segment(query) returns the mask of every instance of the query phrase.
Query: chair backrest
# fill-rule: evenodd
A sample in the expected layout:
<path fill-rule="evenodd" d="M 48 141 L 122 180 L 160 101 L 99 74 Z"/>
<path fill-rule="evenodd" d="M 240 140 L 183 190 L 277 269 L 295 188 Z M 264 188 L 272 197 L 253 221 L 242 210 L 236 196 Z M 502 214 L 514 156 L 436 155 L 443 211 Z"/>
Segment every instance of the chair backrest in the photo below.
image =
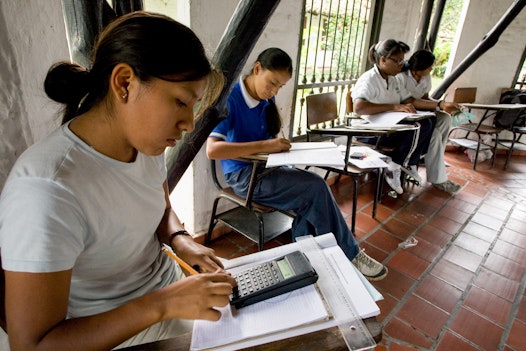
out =
<path fill-rule="evenodd" d="M 476 99 L 477 88 L 475 87 L 460 87 L 455 89 L 454 94 L 453 101 L 459 103 L 474 103 Z"/>
<path fill-rule="evenodd" d="M 310 127 L 312 125 L 319 124 L 335 120 L 339 117 L 338 116 L 336 94 L 335 92 L 329 92 L 327 93 L 314 94 L 306 96 L 307 120 L 307 127 Z"/>
<path fill-rule="evenodd" d="M 221 173 L 221 163 L 214 160 L 210 160 L 211 173 L 214 184 L 219 191 L 219 195 L 227 198 L 238 205 L 248 208 L 249 210 L 253 210 L 261 212 L 270 212 L 274 210 L 273 208 L 259 204 L 259 203 L 252 201 L 253 194 L 257 181 L 257 176 L 256 172 L 257 164 L 255 163 L 252 164 L 252 172 L 248 192 L 246 197 L 242 197 L 235 194 L 232 188 L 225 183 L 223 176 L 217 173 Z"/>
<path fill-rule="evenodd" d="M 350 115 L 354 112 L 354 108 L 353 104 L 351 91 L 348 91 L 346 95 L 346 115 L 348 116 Z"/>

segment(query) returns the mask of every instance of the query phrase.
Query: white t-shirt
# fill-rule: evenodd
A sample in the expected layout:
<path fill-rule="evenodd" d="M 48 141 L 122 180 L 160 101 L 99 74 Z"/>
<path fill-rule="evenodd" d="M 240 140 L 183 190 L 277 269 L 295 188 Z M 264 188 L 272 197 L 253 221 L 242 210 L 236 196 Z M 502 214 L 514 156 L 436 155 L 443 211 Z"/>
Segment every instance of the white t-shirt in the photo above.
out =
<path fill-rule="evenodd" d="M 431 88 L 431 75 L 422 76 L 419 82 L 416 81 L 409 70 L 406 71 L 400 73 L 395 77 L 400 80 L 400 84 L 410 93 L 413 98 L 420 99 L 426 94 L 430 92 Z"/>
<path fill-rule="evenodd" d="M 51 272 L 72 269 L 71 291 L 69 300 L 68 317 L 86 316 L 109 310 L 176 280 L 180 270 L 166 255 L 162 254 L 155 232 L 166 207 L 163 183 L 166 179 L 166 168 L 163 156 L 153 157 L 139 153 L 134 163 L 124 163 L 102 155 L 85 143 L 69 130 L 68 125 L 63 125 L 44 140 L 32 146 L 21 155 L 12 169 L 0 197 L 0 249 L 4 270 L 28 272 Z"/>
<path fill-rule="evenodd" d="M 375 66 L 361 75 L 357 81 L 351 93 L 353 102 L 360 98 L 369 102 L 379 104 L 399 104 L 412 96 L 400 83 L 394 76 L 388 76 L 387 80 L 382 77 L 376 65 Z"/>

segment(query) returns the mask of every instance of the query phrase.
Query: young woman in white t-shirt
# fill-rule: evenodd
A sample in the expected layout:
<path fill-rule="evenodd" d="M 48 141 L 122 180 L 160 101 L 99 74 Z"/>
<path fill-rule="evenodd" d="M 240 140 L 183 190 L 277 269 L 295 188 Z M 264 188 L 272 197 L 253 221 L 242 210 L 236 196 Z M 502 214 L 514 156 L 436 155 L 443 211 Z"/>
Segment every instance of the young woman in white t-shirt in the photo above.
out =
<path fill-rule="evenodd" d="M 11 350 L 105 350 L 167 338 L 190 331 L 193 319 L 219 320 L 220 314 L 216 307 L 227 305 L 235 283 L 212 250 L 196 243 L 186 231 L 170 206 L 164 157 L 166 147 L 175 145 L 184 133 L 194 130 L 194 107 L 201 100 L 204 107 L 208 106 L 222 88 L 222 75 L 212 69 L 201 43 L 190 29 L 165 16 L 143 12 L 134 12 L 116 19 L 101 33 L 96 44 L 91 67 L 85 68 L 71 62 L 62 62 L 51 67 L 45 80 L 45 90 L 49 97 L 64 105 L 63 125 L 49 136 L 26 150 L 16 162 L 3 189 L 0 201 L 0 242 L 2 265 L 5 272 L 5 302 Z M 185 276 L 178 265 L 161 251 L 161 244 L 170 245 L 177 255 L 191 265 L 198 265 L 209 273 Z"/>

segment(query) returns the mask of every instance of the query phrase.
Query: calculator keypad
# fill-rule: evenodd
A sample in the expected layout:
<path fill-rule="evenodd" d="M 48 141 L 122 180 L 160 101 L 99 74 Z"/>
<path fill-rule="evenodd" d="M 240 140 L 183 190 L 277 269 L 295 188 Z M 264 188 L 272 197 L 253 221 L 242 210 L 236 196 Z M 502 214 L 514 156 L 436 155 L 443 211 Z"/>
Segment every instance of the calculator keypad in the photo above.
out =
<path fill-rule="evenodd" d="M 263 264 L 250 268 L 233 276 L 238 284 L 238 294 L 241 298 L 254 292 L 268 287 L 281 281 L 281 274 L 276 265 L 272 262 L 268 262 Z"/>

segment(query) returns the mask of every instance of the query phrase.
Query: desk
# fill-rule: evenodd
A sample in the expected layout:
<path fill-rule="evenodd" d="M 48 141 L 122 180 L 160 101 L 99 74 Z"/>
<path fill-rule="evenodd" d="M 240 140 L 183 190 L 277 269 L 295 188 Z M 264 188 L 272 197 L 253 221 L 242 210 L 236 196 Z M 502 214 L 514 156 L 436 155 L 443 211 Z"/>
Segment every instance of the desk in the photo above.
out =
<path fill-rule="evenodd" d="M 465 103 L 461 105 L 471 110 L 472 109 L 481 109 L 486 111 L 485 114 L 489 112 L 490 111 L 511 110 L 516 109 L 522 109 L 526 108 L 526 104 L 487 104 L 469 103 Z"/>
<path fill-rule="evenodd" d="M 351 229 L 354 234 L 355 230 L 356 218 L 356 213 L 358 198 L 358 177 L 369 171 L 348 164 L 350 150 L 352 143 L 352 138 L 356 136 L 370 137 L 386 135 L 398 131 L 394 129 L 359 129 L 359 126 L 353 128 L 352 127 L 337 127 L 322 129 L 309 129 L 307 132 L 307 139 L 309 142 L 311 134 L 333 136 L 343 136 L 347 138 L 346 145 L 346 150 L 344 158 L 346 162 L 346 166 L 342 169 L 331 167 L 320 167 L 320 168 L 337 173 L 347 175 L 351 177 L 353 181 L 353 203 Z M 374 219 L 376 215 L 377 205 L 381 196 L 381 190 L 383 175 L 383 168 L 378 169 L 378 174 L 373 204 L 372 216 Z"/>
<path fill-rule="evenodd" d="M 321 350 L 328 351 L 349 351 L 337 327 L 332 327 L 323 330 L 283 340 L 279 340 L 274 342 L 251 347 L 243 350 L 262 351 L 317 351 Z M 191 333 L 187 333 L 175 338 L 119 349 L 125 351 L 189 351 L 191 340 Z M 366 326 L 377 343 L 381 341 L 382 337 L 382 331 L 381 324 L 374 318 L 363 319 Z"/>
<path fill-rule="evenodd" d="M 476 169 L 480 149 L 493 149 L 492 163 L 492 167 L 494 166 L 496 157 L 496 150 L 499 143 L 499 133 L 506 128 L 504 128 L 495 126 L 495 125 L 484 124 L 485 121 L 500 111 L 526 109 L 526 104 L 488 104 L 466 103 L 461 105 L 465 107 L 470 111 L 473 109 L 485 110 L 481 119 L 478 123 L 464 123 L 451 129 L 450 133 L 458 129 L 466 131 L 466 135 L 464 138 L 450 139 L 452 142 L 464 147 L 476 150 L 475 158 L 473 168 L 475 171 Z M 494 146 L 489 145 L 484 143 L 480 135 L 495 135 L 495 142 Z M 467 138 L 471 132 L 477 135 L 476 144 L 471 141 Z"/>
<path fill-rule="evenodd" d="M 245 328 L 238 328 L 229 316 L 217 324 L 207 323 L 195 326 L 198 335 L 212 335 L 216 338 L 225 337 L 231 341 L 226 344 L 231 348 L 236 346 L 254 350 L 290 350 L 294 351 L 323 350 L 347 350 L 347 346 L 340 333 L 338 327 L 328 321 L 321 321 L 319 330 L 306 334 L 300 335 L 302 326 L 298 325 L 298 332 L 286 332 L 280 336 L 281 329 L 275 329 L 276 337 L 268 339 L 266 344 L 259 344 L 244 340 L 232 339 L 232 332 L 222 333 L 218 332 L 218 328 L 225 328 L 230 331 L 241 331 L 242 335 L 249 335 L 257 338 L 269 335 L 257 330 L 252 333 L 247 330 L 251 328 L 250 324 L 244 324 Z M 377 296 L 375 292 L 368 292 L 367 287 L 360 284 L 362 278 L 350 261 L 346 260 L 344 252 L 339 248 L 333 235 L 329 233 L 312 238 L 326 251 L 332 267 L 339 267 L 335 273 L 339 276 L 344 275 L 350 277 L 342 287 L 348 294 L 367 294 L 371 293 Z M 236 267 L 241 268 L 248 265 L 268 260 L 273 257 L 278 257 L 298 249 L 299 244 L 291 243 L 227 261 L 224 267 L 235 272 Z M 124 350 L 130 351 L 145 350 L 170 351 L 188 350 L 192 339 L 191 332 L 168 340 L 164 340 L 126 348 Z M 360 301 L 360 315 L 376 315 L 379 307 L 373 303 L 373 297 L 365 296 L 352 298 L 348 295 L 350 299 L 355 304 Z M 378 343 L 382 337 L 382 327 L 375 317 L 362 319 L 374 340 Z M 264 314 L 262 318 L 242 318 L 237 322 L 250 320 L 257 321 L 262 324 L 275 323 L 273 315 Z M 288 304 L 300 303 L 290 310 L 304 305 L 304 300 L 295 298 L 287 301 L 276 301 L 283 309 Z M 317 284 L 330 288 L 334 288 L 332 279 L 319 279 Z M 211 347 L 215 344 L 222 344 L 201 339 L 197 344 L 201 347 Z M 319 268 L 318 272 L 327 272 L 322 268 L 323 263 L 313 260 L 313 266 Z M 251 313 L 258 313 L 263 310 L 253 309 Z M 308 327 L 307 323 L 304 327 Z"/>

